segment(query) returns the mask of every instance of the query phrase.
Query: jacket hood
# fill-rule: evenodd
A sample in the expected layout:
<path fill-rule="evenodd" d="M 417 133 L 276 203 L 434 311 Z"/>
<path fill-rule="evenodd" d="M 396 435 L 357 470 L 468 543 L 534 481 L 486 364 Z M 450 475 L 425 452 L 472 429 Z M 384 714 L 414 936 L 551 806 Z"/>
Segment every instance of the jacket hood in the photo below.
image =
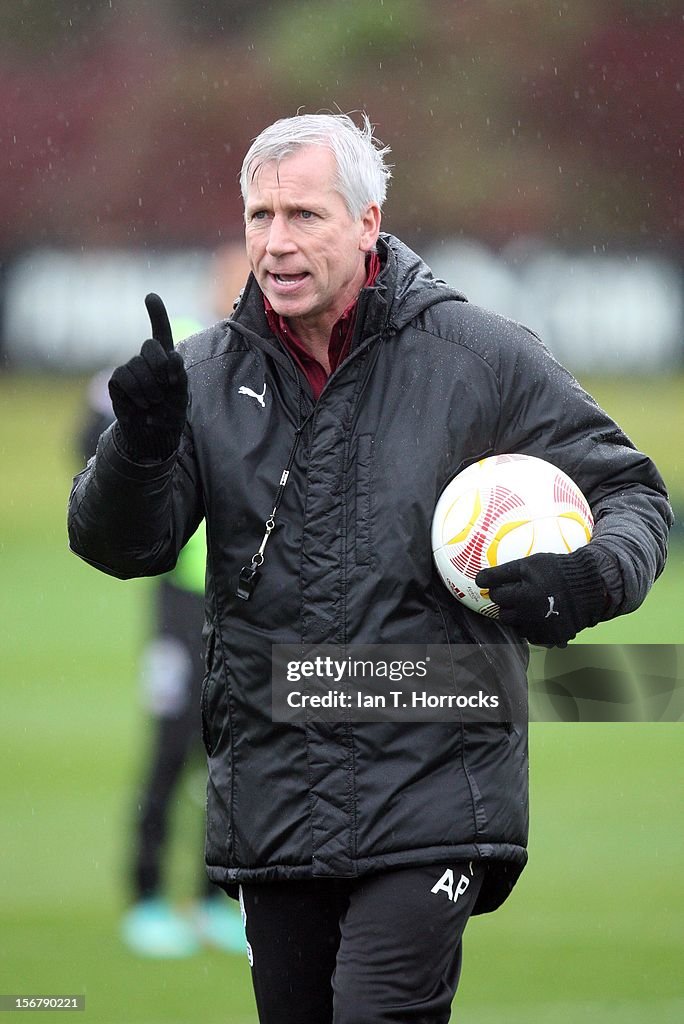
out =
<path fill-rule="evenodd" d="M 428 308 L 445 301 L 467 301 L 465 296 L 434 276 L 427 263 L 404 243 L 390 234 L 382 233 L 378 241 L 378 251 L 384 265 L 377 282 L 377 287 L 386 289 L 388 294 L 393 296 L 389 314 L 390 324 L 399 330 Z"/>

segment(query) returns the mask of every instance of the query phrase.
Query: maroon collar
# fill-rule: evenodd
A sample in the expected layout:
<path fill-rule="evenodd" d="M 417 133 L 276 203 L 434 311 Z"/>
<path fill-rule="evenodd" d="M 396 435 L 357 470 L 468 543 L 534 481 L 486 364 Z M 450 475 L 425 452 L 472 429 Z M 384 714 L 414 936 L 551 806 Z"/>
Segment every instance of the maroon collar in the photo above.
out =
<path fill-rule="evenodd" d="M 272 332 L 286 348 L 306 377 L 310 385 L 315 399 L 319 397 L 328 378 L 328 374 L 322 364 L 311 355 L 293 331 L 286 318 L 276 313 L 264 295 L 264 305 L 269 326 Z M 358 295 L 343 312 L 333 326 L 329 340 L 328 351 L 331 374 L 349 354 L 354 330 L 358 303 Z M 381 262 L 377 253 L 370 253 L 367 264 L 367 276 L 364 288 L 373 285 L 381 269 Z"/>

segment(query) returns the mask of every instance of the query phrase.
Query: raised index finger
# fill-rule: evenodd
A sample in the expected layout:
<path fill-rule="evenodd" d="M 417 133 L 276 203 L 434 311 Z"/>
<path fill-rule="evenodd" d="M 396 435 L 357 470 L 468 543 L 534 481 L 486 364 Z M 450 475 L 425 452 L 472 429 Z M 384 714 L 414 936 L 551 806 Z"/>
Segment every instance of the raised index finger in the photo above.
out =
<path fill-rule="evenodd" d="M 153 338 L 160 342 L 164 350 L 168 353 L 172 352 L 174 348 L 172 332 L 167 312 L 164 304 L 160 296 L 155 293 L 149 293 L 145 299 L 145 303 L 151 323 Z"/>

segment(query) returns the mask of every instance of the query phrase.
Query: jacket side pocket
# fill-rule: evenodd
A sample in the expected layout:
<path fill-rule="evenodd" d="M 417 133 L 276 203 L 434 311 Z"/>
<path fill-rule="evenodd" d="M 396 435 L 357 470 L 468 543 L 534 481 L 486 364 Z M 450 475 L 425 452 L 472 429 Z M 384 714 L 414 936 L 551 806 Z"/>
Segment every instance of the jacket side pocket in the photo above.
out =
<path fill-rule="evenodd" d="M 372 559 L 373 523 L 373 439 L 371 434 L 359 435 L 358 442 L 356 468 L 356 515 L 355 560 L 358 566 L 370 566 Z"/>
<path fill-rule="evenodd" d="M 208 757 L 211 757 L 213 750 L 213 745 L 211 741 L 208 720 L 208 694 L 211 683 L 214 659 L 215 643 L 215 633 L 212 628 L 207 639 L 205 659 L 205 674 L 202 686 L 200 701 L 201 729 L 202 740 Z"/>

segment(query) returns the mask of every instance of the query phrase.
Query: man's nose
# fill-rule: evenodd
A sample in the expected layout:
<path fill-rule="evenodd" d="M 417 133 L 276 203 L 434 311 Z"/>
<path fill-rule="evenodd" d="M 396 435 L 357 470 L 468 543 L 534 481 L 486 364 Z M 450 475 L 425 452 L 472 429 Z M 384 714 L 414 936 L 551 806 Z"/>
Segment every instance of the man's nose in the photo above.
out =
<path fill-rule="evenodd" d="M 278 256 L 290 252 L 295 251 L 296 247 L 292 234 L 288 220 L 286 217 L 280 214 L 276 214 L 271 221 L 267 246 L 267 250 L 270 255 Z"/>

